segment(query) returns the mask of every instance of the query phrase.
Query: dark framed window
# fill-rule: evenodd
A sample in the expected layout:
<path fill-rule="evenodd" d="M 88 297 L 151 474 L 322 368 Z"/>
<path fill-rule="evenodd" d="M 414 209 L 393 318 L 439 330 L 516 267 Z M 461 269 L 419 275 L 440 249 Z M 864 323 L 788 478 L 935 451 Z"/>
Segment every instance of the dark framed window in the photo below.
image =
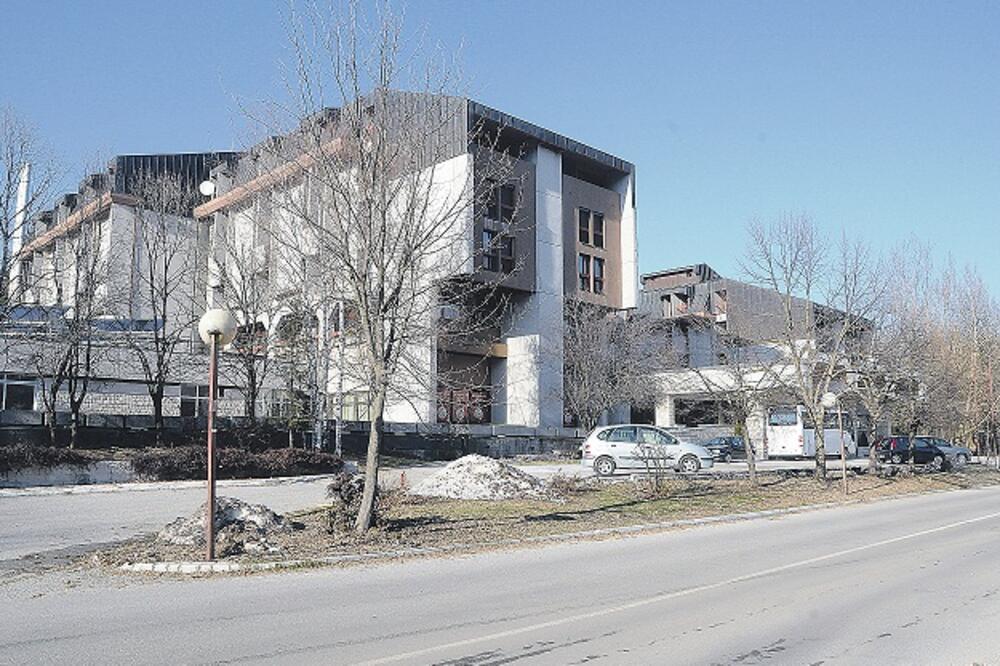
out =
<path fill-rule="evenodd" d="M 502 235 L 500 245 L 500 264 L 501 270 L 505 273 L 510 273 L 514 271 L 515 265 L 515 250 L 514 237 L 509 235 Z"/>
<path fill-rule="evenodd" d="M 485 206 L 485 217 L 491 220 L 509 224 L 513 222 L 516 211 L 516 190 L 513 184 L 498 185 L 495 181 L 489 180 L 487 184 L 487 192 Z"/>
<path fill-rule="evenodd" d="M 482 233 L 482 265 L 485 270 L 494 272 L 498 272 L 500 267 L 497 238 L 498 234 L 494 231 L 487 229 Z"/>
<path fill-rule="evenodd" d="M 581 207 L 578 211 L 578 238 L 580 243 L 585 244 L 590 244 L 590 211 Z"/>
<path fill-rule="evenodd" d="M 593 259 L 593 292 L 596 294 L 604 294 L 605 272 L 605 261 L 603 258 L 595 257 Z"/>
<path fill-rule="evenodd" d="M 505 184 L 499 188 L 499 203 L 500 221 L 506 224 L 511 224 L 514 220 L 516 209 L 516 195 L 514 185 L 510 184 Z"/>
<path fill-rule="evenodd" d="M 35 388 L 33 384 L 26 384 L 7 383 L 4 388 L 4 409 L 13 410 L 34 410 L 34 398 Z"/>
<path fill-rule="evenodd" d="M 207 385 L 201 385 L 181 384 L 180 416 L 185 417 L 192 417 L 203 416 L 207 414 L 207 408 L 209 389 Z M 222 393 L 220 389 L 220 397 Z"/>
<path fill-rule="evenodd" d="M 592 229 L 592 235 L 593 245 L 598 248 L 604 248 L 604 217 L 602 213 L 597 212 L 593 212 L 591 221 Z"/>
<path fill-rule="evenodd" d="M 496 231 L 485 229 L 482 236 L 482 266 L 485 271 L 511 273 L 515 268 L 515 240 L 512 235 L 500 233 Z"/>
<path fill-rule="evenodd" d="M 579 287 L 581 291 L 591 291 L 591 256 L 584 254 L 579 254 L 578 259 L 578 265 Z"/>

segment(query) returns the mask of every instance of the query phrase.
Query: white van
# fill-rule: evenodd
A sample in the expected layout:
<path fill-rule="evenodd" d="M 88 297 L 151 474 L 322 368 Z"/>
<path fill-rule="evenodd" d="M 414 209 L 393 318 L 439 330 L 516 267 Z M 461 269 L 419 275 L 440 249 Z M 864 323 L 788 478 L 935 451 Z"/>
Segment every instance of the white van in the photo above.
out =
<path fill-rule="evenodd" d="M 816 437 L 815 430 L 804 407 L 800 405 L 774 407 L 769 412 L 766 429 L 766 434 L 768 458 L 782 457 L 789 458 L 814 457 L 816 449 Z M 825 414 L 824 435 L 824 446 L 827 456 L 839 456 L 841 451 L 841 436 L 848 457 L 856 456 L 857 446 L 853 434 L 853 423 L 849 413 L 832 411 Z M 842 424 L 843 431 L 839 430 Z"/>

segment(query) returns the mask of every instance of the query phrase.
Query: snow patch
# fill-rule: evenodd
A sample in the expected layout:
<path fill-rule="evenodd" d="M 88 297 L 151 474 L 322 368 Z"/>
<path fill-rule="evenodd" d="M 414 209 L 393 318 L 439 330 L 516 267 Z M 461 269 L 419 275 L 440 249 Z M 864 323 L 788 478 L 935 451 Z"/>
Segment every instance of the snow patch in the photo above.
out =
<path fill-rule="evenodd" d="M 413 487 L 409 493 L 419 496 L 471 500 L 497 500 L 542 497 L 545 493 L 545 486 L 541 480 L 511 465 L 495 459 L 473 454 L 457 459 Z"/>

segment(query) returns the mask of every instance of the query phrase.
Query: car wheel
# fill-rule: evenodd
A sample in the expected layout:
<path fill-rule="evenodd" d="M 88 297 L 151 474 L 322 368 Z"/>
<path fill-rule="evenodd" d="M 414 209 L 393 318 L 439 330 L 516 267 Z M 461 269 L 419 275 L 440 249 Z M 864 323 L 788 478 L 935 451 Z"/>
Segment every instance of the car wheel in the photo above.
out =
<path fill-rule="evenodd" d="M 616 468 L 615 462 L 611 457 L 603 456 L 594 461 L 594 470 L 598 476 L 611 476 L 614 472 Z"/>
<path fill-rule="evenodd" d="M 681 472 L 690 474 L 695 473 L 700 470 L 700 463 L 697 457 L 692 455 L 686 455 L 679 461 L 679 468 Z"/>
<path fill-rule="evenodd" d="M 934 468 L 938 470 L 942 470 L 944 466 L 944 457 L 940 455 L 935 455 L 932 460 L 931 463 Z"/>
<path fill-rule="evenodd" d="M 726 453 L 724 457 L 724 462 L 729 463 L 731 463 L 733 458 L 731 453 Z"/>
<path fill-rule="evenodd" d="M 901 464 L 903 461 L 902 455 L 898 453 L 893 453 L 891 456 L 891 462 L 894 464 Z"/>
<path fill-rule="evenodd" d="M 968 462 L 968 457 L 964 454 L 959 454 L 957 457 L 957 461 L 960 466 L 965 466 Z"/>

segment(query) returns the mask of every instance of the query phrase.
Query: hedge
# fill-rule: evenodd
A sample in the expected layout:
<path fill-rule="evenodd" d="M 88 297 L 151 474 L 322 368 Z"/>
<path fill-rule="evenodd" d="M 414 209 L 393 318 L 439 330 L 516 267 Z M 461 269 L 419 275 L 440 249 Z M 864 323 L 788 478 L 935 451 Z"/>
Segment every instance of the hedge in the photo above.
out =
<path fill-rule="evenodd" d="M 71 449 L 27 444 L 18 444 L 7 446 L 0 446 L 0 473 L 6 473 L 32 467 L 48 468 L 60 465 L 86 466 L 93 461 Z"/>
<path fill-rule="evenodd" d="M 217 450 L 217 473 L 220 478 L 248 478 L 330 473 L 340 472 L 343 467 L 342 460 L 331 454 L 310 450 L 283 448 L 254 452 L 239 448 L 224 447 Z M 183 446 L 170 449 L 150 449 L 139 452 L 132 459 L 133 470 L 142 477 L 158 480 L 173 480 L 204 479 L 207 473 L 207 452 L 205 446 Z"/>

